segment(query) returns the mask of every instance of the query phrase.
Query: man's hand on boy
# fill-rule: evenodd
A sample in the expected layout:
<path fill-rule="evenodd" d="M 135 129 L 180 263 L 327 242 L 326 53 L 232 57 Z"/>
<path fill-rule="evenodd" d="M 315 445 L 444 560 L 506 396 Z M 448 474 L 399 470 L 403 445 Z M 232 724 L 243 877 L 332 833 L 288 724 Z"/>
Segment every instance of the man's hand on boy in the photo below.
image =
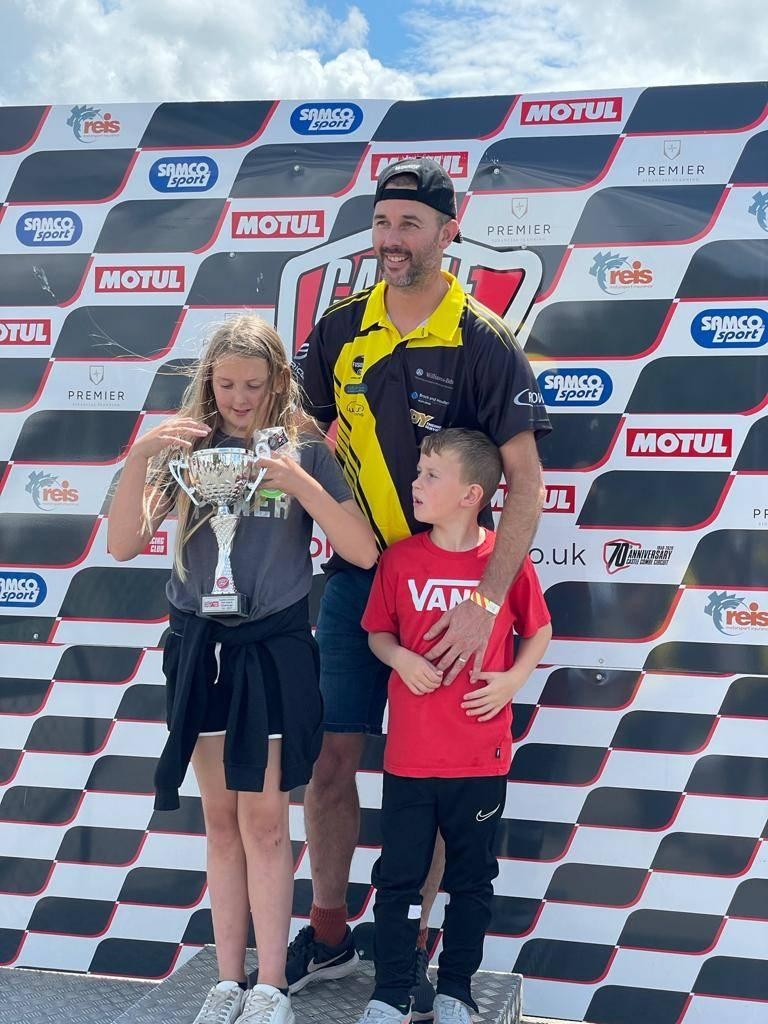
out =
<path fill-rule="evenodd" d="M 442 673 L 438 670 L 425 658 L 402 647 L 393 662 L 392 666 L 411 692 L 417 695 L 424 695 L 439 688 L 442 681 Z"/>
<path fill-rule="evenodd" d="M 514 695 L 521 687 L 525 681 L 525 677 L 513 668 L 504 672 L 486 672 L 477 674 L 477 679 L 487 681 L 485 686 L 475 688 L 464 695 L 461 707 L 466 710 L 467 715 L 476 717 L 479 722 L 489 721 L 510 703 Z"/>
<path fill-rule="evenodd" d="M 479 672 L 495 621 L 494 616 L 469 600 L 465 600 L 443 614 L 440 618 L 424 635 L 425 641 L 433 640 L 443 632 L 441 639 L 427 652 L 427 656 L 443 674 L 442 685 L 450 685 L 459 673 L 468 667 L 473 680 L 480 678 Z"/>

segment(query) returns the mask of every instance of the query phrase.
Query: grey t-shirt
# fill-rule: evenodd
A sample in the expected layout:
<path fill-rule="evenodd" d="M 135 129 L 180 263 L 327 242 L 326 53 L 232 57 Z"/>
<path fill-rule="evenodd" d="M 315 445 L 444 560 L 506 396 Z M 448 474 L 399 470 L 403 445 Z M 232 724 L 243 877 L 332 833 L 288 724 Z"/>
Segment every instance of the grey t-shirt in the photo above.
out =
<path fill-rule="evenodd" d="M 310 550 L 313 520 L 298 501 L 285 495 L 269 499 L 257 492 L 248 509 L 236 508 L 241 513 L 230 555 L 235 589 L 249 597 L 249 620 L 258 620 L 288 607 L 310 593 L 313 572 Z M 184 548 L 184 562 L 188 578 L 182 583 L 174 568 L 166 588 L 167 597 L 171 604 L 183 611 L 200 614 L 200 596 L 213 590 L 218 550 L 216 539 L 207 522 L 192 534 Z M 336 461 L 325 443 L 308 435 L 302 435 L 298 452 L 302 468 L 320 483 L 337 502 L 352 500 L 352 494 Z M 244 440 L 216 432 L 210 447 L 244 447 Z M 216 620 L 224 625 L 236 626 L 246 619 L 229 616 L 217 616 Z M 204 515 L 210 511 L 210 506 L 204 506 L 195 514 Z"/>

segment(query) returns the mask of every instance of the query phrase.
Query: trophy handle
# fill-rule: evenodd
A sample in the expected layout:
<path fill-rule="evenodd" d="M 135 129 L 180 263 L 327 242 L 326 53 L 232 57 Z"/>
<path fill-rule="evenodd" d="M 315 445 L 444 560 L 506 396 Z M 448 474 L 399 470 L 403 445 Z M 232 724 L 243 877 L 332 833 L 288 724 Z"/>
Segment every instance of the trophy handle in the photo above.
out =
<path fill-rule="evenodd" d="M 180 471 L 189 469 L 188 463 L 182 459 L 173 459 L 169 460 L 168 467 L 174 479 L 181 488 L 187 495 L 196 507 L 201 507 L 205 502 L 198 499 L 194 492 L 195 488 L 188 485 L 183 479 Z"/>
<path fill-rule="evenodd" d="M 253 495 L 258 488 L 260 483 L 267 471 L 267 467 L 262 467 L 258 472 L 256 479 L 249 484 L 248 484 L 244 493 L 243 498 L 246 503 L 250 502 Z"/>

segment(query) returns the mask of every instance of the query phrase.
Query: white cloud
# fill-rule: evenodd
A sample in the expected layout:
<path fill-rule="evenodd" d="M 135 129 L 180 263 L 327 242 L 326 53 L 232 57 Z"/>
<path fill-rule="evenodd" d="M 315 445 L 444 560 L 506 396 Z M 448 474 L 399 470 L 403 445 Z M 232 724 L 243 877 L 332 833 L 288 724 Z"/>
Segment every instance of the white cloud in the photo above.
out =
<path fill-rule="evenodd" d="M 0 22 L 0 102 L 8 104 L 134 101 L 318 97 L 400 97 L 416 95 L 413 76 L 382 64 L 365 49 L 369 26 L 360 8 L 351 5 L 343 19 L 334 19 L 318 4 L 303 0 L 229 0 L 225 5 L 206 0 L 132 0 L 5 0 Z"/>

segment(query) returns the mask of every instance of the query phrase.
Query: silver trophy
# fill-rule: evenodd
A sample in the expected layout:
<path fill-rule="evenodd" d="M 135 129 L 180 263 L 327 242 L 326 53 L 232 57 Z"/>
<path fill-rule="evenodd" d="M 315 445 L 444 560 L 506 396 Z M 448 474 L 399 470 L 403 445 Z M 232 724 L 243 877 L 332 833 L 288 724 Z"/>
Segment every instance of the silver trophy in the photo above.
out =
<path fill-rule="evenodd" d="M 256 452 L 238 448 L 213 448 L 194 451 L 190 455 L 169 460 L 169 471 L 197 508 L 209 503 L 218 510 L 208 520 L 218 543 L 218 558 L 215 570 L 213 591 L 201 596 L 201 615 L 230 615 L 248 617 L 248 596 L 237 591 L 233 582 L 230 558 L 235 533 L 240 517 L 232 511 L 240 501 L 249 502 L 267 470 L 256 465 L 258 459 L 269 455 L 269 450 Z M 189 483 L 182 477 L 183 472 L 187 476 Z"/>

